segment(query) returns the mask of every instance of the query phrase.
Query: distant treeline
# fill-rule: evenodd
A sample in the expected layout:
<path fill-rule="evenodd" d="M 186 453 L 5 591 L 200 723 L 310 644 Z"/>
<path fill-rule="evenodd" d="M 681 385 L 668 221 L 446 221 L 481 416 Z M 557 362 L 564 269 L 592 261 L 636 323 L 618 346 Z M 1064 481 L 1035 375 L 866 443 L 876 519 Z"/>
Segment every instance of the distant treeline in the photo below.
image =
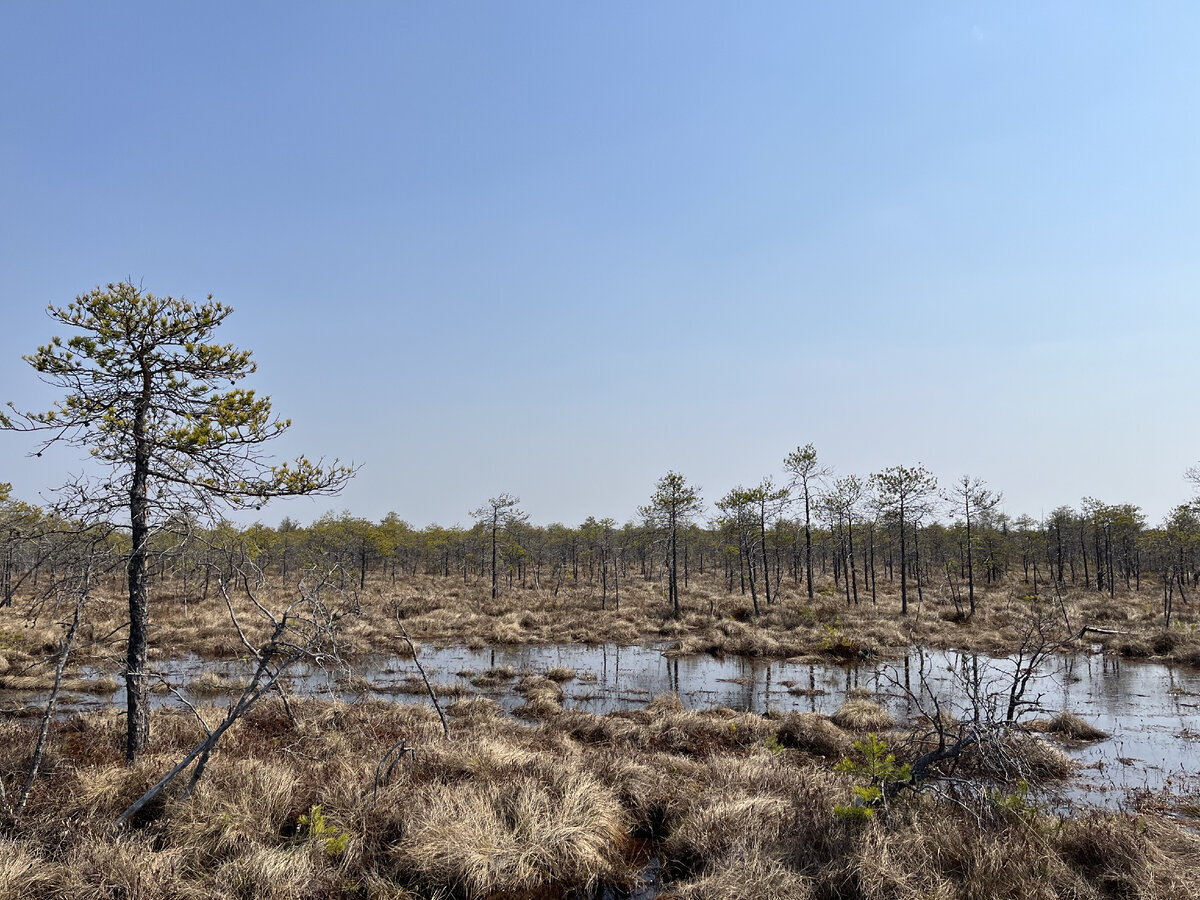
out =
<path fill-rule="evenodd" d="M 514 499 L 502 494 L 474 512 L 471 527 L 430 525 L 418 529 L 393 512 L 376 522 L 347 513 L 328 514 L 305 526 L 287 517 L 274 528 L 259 522 L 242 528 L 225 521 L 211 528 L 178 519 L 160 522 L 152 538 L 152 577 L 180 582 L 194 597 L 207 595 L 217 580 L 252 569 L 260 576 L 290 584 L 313 566 L 332 573 L 342 587 L 363 589 L 373 580 L 392 582 L 421 575 L 464 580 L 493 580 L 503 586 L 556 591 L 581 584 L 602 586 L 606 593 L 627 578 L 652 580 L 667 577 L 671 523 L 676 528 L 674 549 L 681 586 L 698 575 L 719 579 L 727 591 L 775 591 L 786 584 L 811 593 L 809 572 L 827 593 L 831 585 L 850 602 L 874 600 L 879 583 L 899 579 L 902 564 L 909 591 L 934 590 L 963 607 L 978 587 L 1016 578 L 1035 593 L 1055 585 L 1075 585 L 1097 591 L 1140 590 L 1148 577 L 1161 592 L 1186 603 L 1200 586 L 1200 510 L 1194 502 L 1177 506 L 1164 521 L 1150 528 L 1139 506 L 1084 499 L 1078 507 L 1061 506 L 1042 519 L 1004 515 L 980 481 L 963 478 L 949 491 L 937 492 L 927 477 L 924 495 L 911 497 L 905 509 L 890 501 L 883 478 L 836 480 L 813 476 L 805 515 L 804 492 L 795 484 L 776 490 L 768 479 L 753 489 L 735 488 L 719 501 L 708 518 L 684 510 L 669 524 L 657 495 L 627 523 L 589 517 L 578 526 L 531 524 Z M 0 503 L 0 600 L 5 603 L 61 566 L 85 528 L 15 499 Z M 120 578 L 120 559 L 130 551 L 128 534 L 112 528 L 104 539 L 112 554 L 110 577 Z"/>

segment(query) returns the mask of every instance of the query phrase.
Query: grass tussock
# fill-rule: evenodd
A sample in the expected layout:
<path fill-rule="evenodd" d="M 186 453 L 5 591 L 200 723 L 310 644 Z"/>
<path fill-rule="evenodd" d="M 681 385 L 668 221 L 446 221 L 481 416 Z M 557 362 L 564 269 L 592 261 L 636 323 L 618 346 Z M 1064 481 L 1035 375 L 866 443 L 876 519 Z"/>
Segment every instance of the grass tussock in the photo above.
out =
<path fill-rule="evenodd" d="M 210 698 L 241 693 L 248 684 L 244 679 L 236 678 L 226 678 L 214 672 L 209 671 L 203 673 L 187 685 L 188 692 L 197 698 Z"/>
<path fill-rule="evenodd" d="M 489 697 L 471 697 L 456 700 L 446 707 L 447 713 L 458 718 L 474 720 L 483 720 L 497 718 L 503 711 L 499 703 Z"/>
<path fill-rule="evenodd" d="M 499 782 L 432 785 L 412 797 L 412 825 L 405 840 L 395 847 L 392 856 L 399 867 L 412 869 L 427 883 L 452 885 L 470 897 L 485 897 L 496 893 L 526 891 L 551 883 L 584 884 L 619 873 L 625 817 L 620 803 L 613 791 L 587 772 L 571 772 L 548 775 L 518 774 Z"/>
<path fill-rule="evenodd" d="M 782 747 L 799 750 L 812 755 L 838 760 L 849 753 L 852 745 L 852 738 L 828 718 L 814 713 L 790 713 L 779 724 L 776 737 Z"/>
<path fill-rule="evenodd" d="M 525 703 L 514 711 L 515 715 L 531 719 L 545 719 L 561 712 L 564 699 L 564 692 L 559 684 L 544 675 L 529 675 L 523 677 L 513 689 L 524 698 Z"/>
<path fill-rule="evenodd" d="M 253 846 L 245 852 L 222 863 L 214 874 L 214 887 L 226 896 L 259 900 L 305 900 L 320 897 L 336 887 L 337 881 L 324 871 L 308 849 L 303 847 L 273 847 Z"/>
<path fill-rule="evenodd" d="M 484 688 L 492 688 L 502 686 L 513 680 L 516 676 L 516 670 L 510 665 L 491 668 L 477 676 L 471 678 L 471 683 L 477 687 Z"/>
<path fill-rule="evenodd" d="M 847 730 L 857 732 L 879 732 L 888 730 L 895 726 L 896 722 L 894 718 L 886 709 L 876 702 L 861 698 L 847 700 L 831 717 L 832 723 Z"/>
<path fill-rule="evenodd" d="M 745 847 L 725 857 L 727 864 L 698 877 L 682 880 L 663 896 L 680 900 L 761 900 L 766 897 L 781 900 L 808 900 L 814 896 L 812 883 L 802 875 L 773 860 L 756 855 L 752 847 Z"/>
<path fill-rule="evenodd" d="M 41 859 L 18 841 L 0 837 L 0 900 L 20 900 L 38 895 L 51 881 Z"/>
<path fill-rule="evenodd" d="M 1045 723 L 1044 730 L 1069 740 L 1080 741 L 1094 741 L 1108 738 L 1108 733 L 1088 722 L 1080 716 L 1064 711 L 1055 715 Z"/>

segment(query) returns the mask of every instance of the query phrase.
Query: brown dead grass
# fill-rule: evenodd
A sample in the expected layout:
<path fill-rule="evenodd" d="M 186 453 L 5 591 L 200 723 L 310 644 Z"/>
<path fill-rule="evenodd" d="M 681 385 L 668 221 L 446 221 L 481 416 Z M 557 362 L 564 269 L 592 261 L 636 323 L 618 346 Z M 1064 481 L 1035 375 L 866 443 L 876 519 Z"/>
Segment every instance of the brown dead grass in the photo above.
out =
<path fill-rule="evenodd" d="M 644 709 L 602 716 L 561 711 L 532 726 L 496 714 L 493 701 L 463 701 L 447 742 L 429 709 L 378 702 L 294 701 L 298 722 L 291 722 L 277 701 L 268 701 L 228 735 L 193 798 L 183 803 L 176 794 L 150 809 L 135 830 L 112 831 L 111 820 L 203 733 L 183 714 L 156 712 L 152 753 L 131 770 L 120 759 L 120 716 L 103 712 L 56 723 L 52 735 L 57 763 L 39 780 L 26 816 L 0 839 L 0 897 L 75 898 L 363 898 L 542 898 L 575 896 L 602 883 L 632 884 L 649 855 L 661 859 L 667 897 L 1044 898 L 1187 898 L 1200 876 L 1200 841 L 1157 815 L 1096 814 L 1061 821 L 1032 806 L 1019 813 L 972 812 L 926 795 L 901 795 L 886 820 L 842 821 L 832 810 L 851 801 L 852 778 L 832 768 L 852 734 L 823 716 L 797 714 L 776 720 L 727 710 L 687 711 L 674 695 L 664 695 Z M 10 786 L 32 741 L 35 723 L 4 721 L 0 768 Z M 418 749 L 382 786 L 375 783 L 375 762 L 398 740 Z M 548 694 L 553 681 L 536 675 L 526 678 L 527 695 Z M 1036 737 L 1025 737 L 1031 757 L 1054 748 Z M 302 824 L 319 805 L 323 831 Z"/>
<path fill-rule="evenodd" d="M 925 585 L 925 603 L 910 602 L 909 615 L 901 615 L 897 585 L 881 579 L 876 603 L 862 590 L 858 605 L 848 605 L 829 579 L 818 579 L 818 595 L 810 601 L 801 585 L 784 580 L 773 602 L 754 617 L 748 595 L 727 591 L 720 579 L 693 574 L 681 592 L 682 618 L 672 619 L 660 583 L 634 577 L 622 582 L 621 609 L 601 609 L 594 585 L 567 585 L 561 590 L 508 587 L 493 601 L 489 581 L 418 575 L 395 581 L 375 579 L 347 605 L 356 613 L 344 621 L 345 648 L 351 656 L 370 653 L 407 655 L 407 647 L 399 640 L 391 614 L 398 609 L 413 640 L 426 644 L 482 646 L 577 642 L 667 642 L 676 654 L 707 653 L 778 658 L 813 656 L 855 659 L 895 653 L 912 644 L 999 653 L 1012 648 L 1031 605 L 1032 586 L 1014 578 L 1004 585 L 980 585 L 976 615 L 959 617 L 941 585 Z M 1119 589 L 1113 599 L 1080 586 L 1066 586 L 1062 602 L 1074 628 L 1095 624 L 1121 633 L 1087 636 L 1129 656 L 1153 656 L 1200 665 L 1200 609 L 1183 609 L 1171 630 L 1163 629 L 1149 580 L 1140 592 Z M 179 657 L 193 652 L 204 658 L 234 659 L 246 653 L 220 597 L 190 597 L 185 612 L 181 585 L 167 580 L 155 585 L 150 612 L 155 634 L 152 650 L 160 656 Z M 0 611 L 0 678 L 41 674 L 28 668 L 54 652 L 61 629 L 44 623 L 33 627 L 20 604 Z M 90 609 L 74 664 L 118 658 L 126 606 L 116 583 L 111 596 L 99 596 Z M 266 625 L 245 597 L 232 596 L 249 641 L 259 645 L 267 636 Z M 276 608 L 295 596 L 275 581 L 259 590 L 260 600 Z M 1059 617 L 1058 601 L 1043 591 L 1042 603 Z"/>
<path fill-rule="evenodd" d="M 1090 741 L 1101 740 L 1108 737 L 1108 733 L 1088 722 L 1080 716 L 1063 710 L 1051 718 L 1045 723 L 1044 730 L 1070 740 L 1083 741 Z"/>
<path fill-rule="evenodd" d="M 857 732 L 878 732 L 885 731 L 895 726 L 895 719 L 886 709 L 874 701 L 859 698 L 847 700 L 831 717 L 832 721 L 841 728 Z"/>

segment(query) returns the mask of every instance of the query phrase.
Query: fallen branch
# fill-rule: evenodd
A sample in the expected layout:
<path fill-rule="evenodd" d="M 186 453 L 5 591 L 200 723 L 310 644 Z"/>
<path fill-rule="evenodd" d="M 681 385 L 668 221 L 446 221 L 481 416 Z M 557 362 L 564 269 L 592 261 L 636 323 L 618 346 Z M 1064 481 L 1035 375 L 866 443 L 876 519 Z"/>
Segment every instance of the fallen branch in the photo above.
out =
<path fill-rule="evenodd" d="M 1074 640 L 1082 639 L 1086 634 L 1091 633 L 1105 635 L 1130 635 L 1128 631 L 1101 628 L 1093 626 L 1084 626 Z"/>
<path fill-rule="evenodd" d="M 154 785 L 128 807 L 116 820 L 116 824 L 125 825 L 179 776 L 195 763 L 188 786 L 183 793 L 183 800 L 190 796 L 203 774 L 212 751 L 223 734 L 250 711 L 266 693 L 279 690 L 278 680 L 288 667 L 305 657 L 312 657 L 322 642 L 330 635 L 338 617 L 329 613 L 317 598 L 327 582 L 323 579 L 318 585 L 288 606 L 281 616 L 277 617 L 251 595 L 251 599 L 261 614 L 273 624 L 272 636 L 262 648 L 256 648 L 247 640 L 227 593 L 225 599 L 234 624 L 245 645 L 254 653 L 257 663 L 252 679 L 220 724 L 208 731 L 208 735 Z M 297 644 L 288 638 L 293 635 L 299 636 L 303 641 Z M 300 608 L 307 608 L 307 615 L 297 613 Z"/>

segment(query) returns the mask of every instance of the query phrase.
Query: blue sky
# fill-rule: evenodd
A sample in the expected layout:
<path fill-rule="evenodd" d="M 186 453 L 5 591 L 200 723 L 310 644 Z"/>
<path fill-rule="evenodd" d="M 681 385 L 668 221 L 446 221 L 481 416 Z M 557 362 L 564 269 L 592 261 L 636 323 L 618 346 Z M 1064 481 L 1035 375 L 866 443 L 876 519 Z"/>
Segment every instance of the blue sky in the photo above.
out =
<path fill-rule="evenodd" d="M 786 452 L 810 441 L 842 475 L 921 461 L 946 481 L 971 472 L 1005 493 L 1008 512 L 1037 515 L 1086 495 L 1143 505 L 1153 522 L 1193 494 L 1182 472 L 1200 458 L 1200 417 L 1196 413 L 1200 207 L 1200 7 L 1186 3 L 895 4 L 539 3 L 114 4 L 25 2 L 0 4 L 0 398 L 36 408 L 51 397 L 20 358 L 54 333 L 43 308 L 127 275 L 156 293 L 217 298 L 235 307 L 222 337 L 255 351 L 258 387 L 296 424 L 275 450 L 355 460 L 363 469 L 341 498 L 282 502 L 264 514 L 309 519 L 332 507 L 377 519 L 392 509 L 416 524 L 460 522 L 489 495 L 516 493 L 536 522 L 631 517 L 667 468 L 683 471 L 713 501 L 731 487 L 777 473 Z M 30 440 L 0 434 L 0 478 L 30 500 L 80 466 L 69 451 L 29 460 Z"/>

